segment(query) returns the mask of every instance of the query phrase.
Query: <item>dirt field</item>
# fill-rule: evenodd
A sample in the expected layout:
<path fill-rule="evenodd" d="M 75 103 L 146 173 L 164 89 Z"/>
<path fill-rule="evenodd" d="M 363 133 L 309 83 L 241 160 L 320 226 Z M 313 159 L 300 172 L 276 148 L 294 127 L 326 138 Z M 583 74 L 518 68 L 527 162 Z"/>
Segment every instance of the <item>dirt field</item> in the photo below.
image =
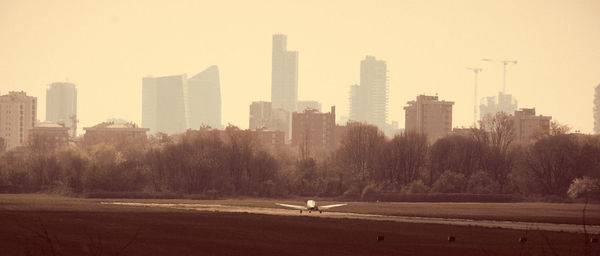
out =
<path fill-rule="evenodd" d="M 213 213 L 157 208 L 131 207 L 98 204 L 98 200 L 78 199 L 44 195 L 0 195 L 0 246 L 3 255 L 304 255 L 313 253 L 321 255 L 582 255 L 584 247 L 583 235 L 566 233 L 493 229 L 374 221 L 262 215 L 235 213 Z M 600 255 L 600 244 L 591 244 L 592 255 Z M 456 236 L 456 242 L 450 243 L 446 240 L 448 236 Z M 522 235 L 529 239 L 525 244 L 517 241 Z M 383 241 L 377 241 L 377 236 L 383 236 Z"/>

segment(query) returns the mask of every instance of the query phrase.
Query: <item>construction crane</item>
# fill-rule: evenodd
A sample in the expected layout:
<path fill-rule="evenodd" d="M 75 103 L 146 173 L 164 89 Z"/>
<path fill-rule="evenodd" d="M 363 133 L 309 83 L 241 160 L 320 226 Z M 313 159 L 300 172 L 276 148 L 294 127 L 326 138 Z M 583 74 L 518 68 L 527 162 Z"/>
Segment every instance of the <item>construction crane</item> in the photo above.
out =
<path fill-rule="evenodd" d="M 503 65 L 503 91 L 501 92 L 505 93 L 506 85 L 506 68 L 508 64 L 517 64 L 517 61 L 515 60 L 503 60 L 489 59 L 485 58 L 481 60 L 484 61 L 491 62 L 495 62 L 502 63 Z"/>
<path fill-rule="evenodd" d="M 473 128 L 477 128 L 477 86 L 477 81 L 478 73 L 482 71 L 482 69 L 481 68 L 477 68 L 467 67 L 467 70 L 470 70 L 474 72 L 475 79 L 474 90 L 474 103 L 473 122 Z"/>

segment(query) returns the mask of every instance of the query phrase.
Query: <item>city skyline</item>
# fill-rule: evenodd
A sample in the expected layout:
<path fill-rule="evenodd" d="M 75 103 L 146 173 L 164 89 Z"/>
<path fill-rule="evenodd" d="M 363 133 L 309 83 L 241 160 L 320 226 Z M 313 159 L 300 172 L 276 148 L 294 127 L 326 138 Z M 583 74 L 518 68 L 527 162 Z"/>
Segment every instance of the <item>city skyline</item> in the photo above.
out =
<path fill-rule="evenodd" d="M 231 6 L 231 2 L 206 4 L 182 1 L 140 4 L 112 2 L 102 3 L 67 1 L 62 4 L 29 2 L 0 2 L 0 31 L 5 39 L 0 44 L 0 54 L 8 65 L 0 66 L 0 95 L 12 91 L 23 91 L 39 99 L 38 120 L 46 120 L 44 92 L 47 84 L 54 81 L 68 81 L 78 85 L 79 127 L 88 127 L 110 117 L 123 118 L 141 124 L 141 109 L 140 78 L 150 74 L 161 76 L 170 74 L 193 73 L 201 67 L 218 65 L 220 69 L 223 105 L 222 124 L 230 123 L 245 129 L 248 122 L 247 107 L 251 101 L 269 100 L 272 35 L 280 33 L 290 37 L 288 48 L 303 53 L 298 60 L 298 99 L 315 99 L 324 106 L 336 105 L 339 110 L 347 109 L 348 86 L 360 80 L 356 63 L 369 54 L 387 61 L 390 81 L 389 121 L 404 123 L 403 105 L 418 94 L 439 95 L 442 99 L 455 101 L 453 127 L 470 126 L 472 122 L 472 74 L 463 67 L 477 65 L 485 70 L 479 74 L 479 97 L 492 96 L 502 90 L 502 67 L 494 63 L 480 62 L 483 57 L 516 59 L 520 63 L 508 69 L 506 92 L 519 100 L 519 107 L 527 108 L 534 107 L 540 112 L 585 133 L 593 131 L 593 89 L 600 80 L 600 75 L 595 71 L 600 64 L 600 31 L 600 19 L 594 15 L 600 8 L 600 3 L 593 1 L 548 3 L 544 1 L 495 3 L 486 1 L 431 2 L 421 3 L 386 1 L 371 5 L 348 2 L 307 3 L 257 1 L 252 3 L 236 2 L 240 10 L 252 10 L 252 18 L 243 12 L 235 11 L 226 17 L 214 16 Z M 200 9 L 214 10 L 198 17 L 190 14 Z M 301 19 L 309 12 L 313 13 L 310 20 Z M 202 30 L 201 36 L 188 32 Z M 154 22 L 151 17 L 164 17 Z"/>

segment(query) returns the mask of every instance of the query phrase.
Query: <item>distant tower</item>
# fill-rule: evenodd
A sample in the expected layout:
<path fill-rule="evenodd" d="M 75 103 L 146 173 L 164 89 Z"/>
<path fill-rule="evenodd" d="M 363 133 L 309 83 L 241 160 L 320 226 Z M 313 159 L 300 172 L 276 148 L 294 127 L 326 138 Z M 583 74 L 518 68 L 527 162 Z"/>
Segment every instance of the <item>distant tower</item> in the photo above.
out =
<path fill-rule="evenodd" d="M 385 61 L 377 60 L 372 56 L 368 56 L 361 61 L 360 70 L 360 85 L 353 85 L 350 89 L 350 119 L 354 121 L 364 122 L 375 125 L 382 130 L 386 128 L 388 109 L 388 95 L 387 72 L 387 66 Z"/>
<path fill-rule="evenodd" d="M 77 89 L 75 85 L 71 83 L 66 83 L 55 82 L 57 83 L 52 83 L 46 91 L 46 120 L 52 122 L 61 124 L 70 129 L 70 137 L 76 137 L 77 121 Z"/>
<path fill-rule="evenodd" d="M 149 128 L 150 133 L 163 132 L 168 134 L 172 134 L 184 132 L 188 128 L 187 115 L 187 110 L 185 93 L 187 81 L 187 75 L 180 75 L 161 77 L 145 77 L 142 81 L 142 127 Z"/>
<path fill-rule="evenodd" d="M 273 35 L 272 56 L 272 76 L 271 99 L 273 109 L 279 108 L 283 109 L 291 113 L 295 111 L 298 97 L 298 51 L 287 51 L 287 39 L 286 35 L 276 34 L 278 35 Z"/>
<path fill-rule="evenodd" d="M 499 92 L 497 97 L 486 97 L 484 102 L 480 106 L 480 120 L 488 114 L 493 116 L 499 112 L 503 112 L 507 114 L 513 114 L 518 108 L 518 102 L 513 98 L 511 94 L 507 94 Z"/>
<path fill-rule="evenodd" d="M 594 133 L 596 134 L 600 134 L 600 84 L 595 88 L 594 107 Z"/>
<path fill-rule="evenodd" d="M 212 66 L 188 79 L 188 84 L 187 97 L 189 116 L 189 128 L 193 129 L 197 129 L 201 126 L 207 125 L 213 128 L 220 129 L 221 127 L 221 97 L 220 88 L 219 71 L 217 66 Z"/>

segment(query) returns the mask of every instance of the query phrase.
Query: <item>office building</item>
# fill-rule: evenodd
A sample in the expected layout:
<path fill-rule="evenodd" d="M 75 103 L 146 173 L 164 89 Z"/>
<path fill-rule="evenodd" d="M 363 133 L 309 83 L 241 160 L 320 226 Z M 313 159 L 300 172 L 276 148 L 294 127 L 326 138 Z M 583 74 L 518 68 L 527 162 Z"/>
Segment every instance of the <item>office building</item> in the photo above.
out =
<path fill-rule="evenodd" d="M 376 126 L 382 130 L 386 129 L 388 110 L 388 94 L 387 71 L 387 66 L 385 61 L 377 60 L 372 56 L 368 56 L 361 61 L 360 70 L 360 85 L 352 85 L 350 88 L 350 120 L 360 122 L 365 122 Z"/>
<path fill-rule="evenodd" d="M 514 116 L 511 116 L 514 122 L 515 138 L 518 141 L 526 142 L 536 138 L 542 135 L 548 135 L 550 132 L 550 120 L 553 118 L 550 116 L 544 116 L 540 115 L 536 116 L 535 108 L 523 108 L 514 112 Z"/>
<path fill-rule="evenodd" d="M 187 84 L 187 97 L 189 116 L 189 128 L 197 129 L 203 126 L 209 126 L 216 129 L 221 129 L 221 95 L 220 86 L 219 71 L 217 66 L 212 66 L 188 79 Z"/>
<path fill-rule="evenodd" d="M 416 100 L 407 102 L 408 106 L 404 107 L 405 113 L 405 132 L 415 132 L 426 135 L 430 143 L 434 142 L 438 139 L 448 135 L 452 130 L 452 107 L 455 102 L 443 101 L 439 101 L 437 96 L 418 95 Z"/>
<path fill-rule="evenodd" d="M 336 145 L 336 140 L 335 133 L 336 129 L 335 118 L 335 106 L 332 105 L 330 113 L 321 113 L 313 109 L 308 109 L 301 113 L 296 112 L 292 114 L 292 146 L 299 146 L 303 150 L 310 155 L 316 152 L 324 150 L 334 150 Z"/>
<path fill-rule="evenodd" d="M 180 75 L 161 77 L 144 77 L 142 83 L 142 127 L 148 128 L 151 134 L 162 132 L 168 134 L 172 134 L 184 132 L 188 127 L 188 118 L 186 99 L 187 75 Z"/>
<path fill-rule="evenodd" d="M 57 82 L 49 85 L 49 88 L 46 89 L 46 120 L 58 124 L 62 124 L 70 130 L 69 133 L 71 137 L 75 137 L 77 128 L 77 89 L 75 85 L 71 83 L 65 83 Z"/>
<path fill-rule="evenodd" d="M 274 109 L 281 108 L 291 113 L 295 111 L 298 97 L 298 51 L 287 51 L 287 36 L 285 35 L 278 34 L 273 36 L 272 55 L 272 75 L 271 96 L 272 108 Z"/>
<path fill-rule="evenodd" d="M 259 101 L 257 102 L 252 102 L 249 108 L 249 129 L 252 130 L 275 131 L 280 131 L 284 133 L 286 140 L 289 140 L 290 134 L 289 127 L 290 129 L 290 113 L 284 109 L 278 108 L 274 109 L 271 102 L 263 101 Z"/>
<path fill-rule="evenodd" d="M 255 102 L 252 102 L 249 108 L 249 130 L 256 130 L 264 128 L 268 129 L 269 123 L 271 119 L 271 102 L 263 101 L 259 101 Z"/>
<path fill-rule="evenodd" d="M 487 115 L 493 116 L 499 112 L 503 112 L 509 115 L 518 109 L 518 102 L 509 94 L 504 94 L 503 92 L 499 92 L 497 97 L 492 97 L 494 96 L 484 98 L 484 102 L 480 106 L 480 120 Z"/>
<path fill-rule="evenodd" d="M 0 96 L 0 136 L 4 141 L 6 150 L 10 150 L 23 145 L 29 137 L 30 130 L 34 127 L 37 120 L 37 97 L 27 96 L 26 93 L 21 91 L 22 92 L 9 92 L 9 94 Z"/>

